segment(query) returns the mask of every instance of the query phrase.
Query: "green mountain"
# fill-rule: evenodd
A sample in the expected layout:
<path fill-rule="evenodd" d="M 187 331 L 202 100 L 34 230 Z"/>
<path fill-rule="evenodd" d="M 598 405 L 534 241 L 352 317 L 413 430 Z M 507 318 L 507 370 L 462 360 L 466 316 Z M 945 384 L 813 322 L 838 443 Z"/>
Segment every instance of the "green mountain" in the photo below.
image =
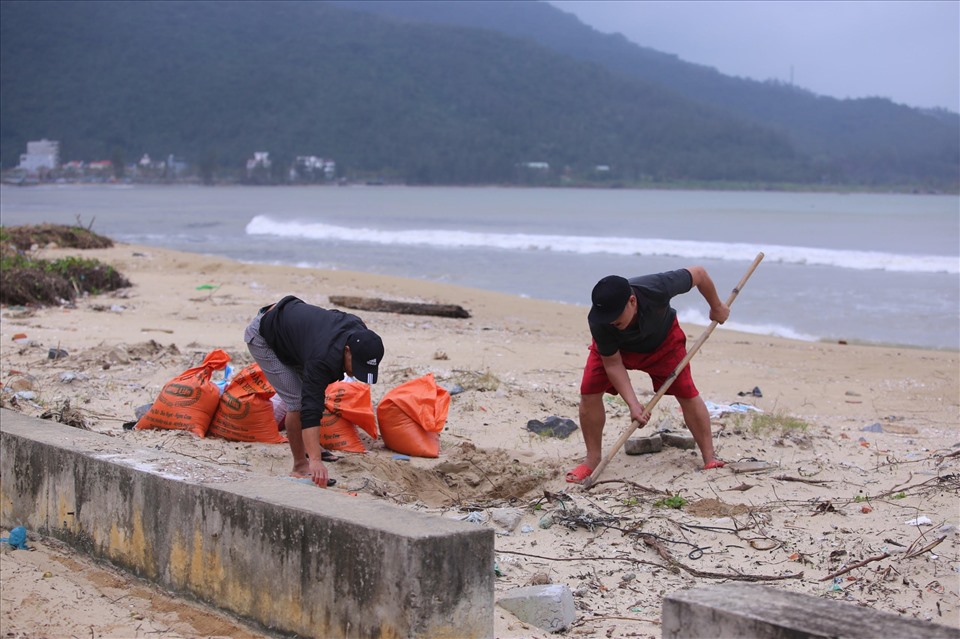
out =
<path fill-rule="evenodd" d="M 845 166 L 842 155 L 799 145 L 793 131 L 686 94 L 654 77 L 642 77 L 523 35 L 474 23 L 438 24 L 410 16 L 398 18 L 324 2 L 5 2 L 0 3 L 0 160 L 4 169 L 15 166 L 29 139 L 59 139 L 63 160 L 176 156 L 192 163 L 216 166 L 222 175 L 239 175 L 254 152 L 269 151 L 276 167 L 288 166 L 296 155 L 315 155 L 335 159 L 342 175 L 385 175 L 418 184 L 510 183 L 532 178 L 518 164 L 549 162 L 552 178 L 590 179 L 598 165 L 611 167 L 605 179 L 624 182 L 692 180 L 703 181 L 902 184 L 955 189 L 958 159 L 956 134 L 944 145 L 951 123 L 891 104 L 875 105 L 938 124 L 925 139 L 912 130 L 902 133 L 913 145 L 900 164 L 887 160 L 882 148 L 906 144 L 889 130 L 870 160 Z M 534 8 L 548 18 L 530 17 L 527 32 L 554 32 L 551 20 L 569 24 L 571 17 L 543 3 L 491 3 L 479 16 L 500 8 L 507 23 L 516 7 Z M 574 20 L 586 50 L 598 34 Z M 486 3 L 450 2 L 441 6 L 484 7 Z M 916 170 L 921 157 L 930 168 Z M 862 159 L 852 146 L 849 158 Z M 569 39 L 561 29 L 554 39 Z"/>
<path fill-rule="evenodd" d="M 401 21 L 454 25 L 483 29 L 534 42 L 575 59 L 597 63 L 605 69 L 671 90 L 699 104 L 786 136 L 796 149 L 827 170 L 830 180 L 868 184 L 907 183 L 950 185 L 955 191 L 960 171 L 960 115 L 944 110 L 925 110 L 906 107 L 881 98 L 842 100 L 819 95 L 788 84 L 756 81 L 724 75 L 709 67 L 685 62 L 674 56 L 632 43 L 620 34 L 603 34 L 580 22 L 577 18 L 543 2 L 474 0 L 470 2 L 428 2 L 372 0 L 336 1 L 339 6 L 396 18 Z"/>

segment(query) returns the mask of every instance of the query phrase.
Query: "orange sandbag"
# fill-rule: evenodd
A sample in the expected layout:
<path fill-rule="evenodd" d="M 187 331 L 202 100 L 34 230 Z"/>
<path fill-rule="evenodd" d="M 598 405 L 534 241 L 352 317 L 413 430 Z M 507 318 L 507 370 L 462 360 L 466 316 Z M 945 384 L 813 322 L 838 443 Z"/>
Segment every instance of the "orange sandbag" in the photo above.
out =
<path fill-rule="evenodd" d="M 376 419 L 372 406 L 369 386 L 359 382 L 338 381 L 327 386 L 325 397 L 325 409 L 321 419 L 320 430 L 321 445 L 326 449 L 347 452 L 365 453 L 366 449 L 355 428 L 360 427 L 373 439 L 378 438 Z"/>
<path fill-rule="evenodd" d="M 188 369 L 165 385 L 149 410 L 136 424 L 136 429 L 162 429 L 187 430 L 200 437 L 204 437 L 217 409 L 220 397 L 219 388 L 210 380 L 214 371 L 223 369 L 230 362 L 230 356 L 222 350 L 216 349 L 208 354 L 199 367 Z"/>
<path fill-rule="evenodd" d="M 229 382 L 220 398 L 219 404 L 207 434 L 231 441 L 272 443 L 286 443 L 287 439 L 280 435 L 271 398 L 276 392 L 265 377 L 258 363 L 254 363 L 240 370 Z"/>
<path fill-rule="evenodd" d="M 378 404 L 377 415 L 381 436 L 386 447 L 399 453 L 415 456 L 437 458 L 440 450 L 439 434 L 445 426 L 450 402 L 450 393 L 437 385 L 432 373 L 404 383 L 387 392 Z"/>

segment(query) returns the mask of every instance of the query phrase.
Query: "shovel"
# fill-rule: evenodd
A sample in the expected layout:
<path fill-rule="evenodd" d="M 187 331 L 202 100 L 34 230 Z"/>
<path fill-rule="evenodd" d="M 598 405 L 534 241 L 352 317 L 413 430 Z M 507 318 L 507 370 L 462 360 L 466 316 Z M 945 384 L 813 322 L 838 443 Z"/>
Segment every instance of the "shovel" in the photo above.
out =
<path fill-rule="evenodd" d="M 644 408 L 647 413 L 651 412 L 683 369 L 697 352 L 719 323 L 714 320 L 697 340 L 674 370 Z M 639 421 L 633 420 L 630 426 L 619 438 L 608 455 L 602 459 L 600 463 L 589 476 L 580 483 L 585 488 L 589 488 L 594 484 L 613 457 L 640 425 Z M 727 307 L 731 307 L 737 296 L 765 255 L 760 251 L 726 301 Z"/>

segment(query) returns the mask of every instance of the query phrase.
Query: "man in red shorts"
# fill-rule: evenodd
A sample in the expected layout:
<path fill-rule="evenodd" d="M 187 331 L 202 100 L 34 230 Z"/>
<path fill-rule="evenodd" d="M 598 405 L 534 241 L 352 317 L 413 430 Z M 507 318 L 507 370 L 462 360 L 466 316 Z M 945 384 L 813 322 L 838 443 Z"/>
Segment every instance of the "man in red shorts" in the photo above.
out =
<path fill-rule="evenodd" d="M 730 308 L 719 298 L 714 283 L 703 267 L 693 266 L 684 269 L 626 279 L 615 275 L 605 277 L 594 286 L 588 321 L 593 338 L 581 382 L 580 421 L 587 453 L 585 461 L 567 474 L 567 482 L 580 483 L 593 472 L 602 459 L 602 435 L 605 422 L 604 393 L 619 394 L 629 406 L 631 419 L 645 425 L 650 417 L 634 391 L 627 370 L 642 370 L 650 376 L 654 390 L 658 390 L 686 355 L 686 337 L 676 318 L 676 310 L 670 306 L 671 299 L 696 287 L 710 306 L 710 319 L 721 324 L 729 318 Z M 700 449 L 705 469 L 722 467 L 725 463 L 715 458 L 708 411 L 693 381 L 688 364 L 678 375 L 666 393 L 675 396 L 680 405 L 685 422 Z"/>

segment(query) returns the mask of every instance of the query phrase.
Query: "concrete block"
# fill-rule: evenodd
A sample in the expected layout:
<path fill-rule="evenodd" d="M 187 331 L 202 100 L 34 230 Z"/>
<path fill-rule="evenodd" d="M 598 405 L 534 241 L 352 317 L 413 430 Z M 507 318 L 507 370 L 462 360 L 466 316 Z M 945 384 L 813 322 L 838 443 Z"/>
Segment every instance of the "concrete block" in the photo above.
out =
<path fill-rule="evenodd" d="M 512 589 L 503 595 L 496 603 L 513 614 L 520 620 L 550 632 L 558 632 L 567 628 L 575 619 L 576 615 L 572 592 L 566 584 L 550 584 L 546 585 L 531 586 Z"/>
<path fill-rule="evenodd" d="M 696 449 L 696 443 L 692 435 L 666 432 L 658 433 L 662 439 L 663 445 L 685 449 Z"/>
<path fill-rule="evenodd" d="M 663 440 L 659 434 L 655 434 L 650 436 L 629 438 L 624 445 L 624 450 L 627 455 L 636 455 L 660 452 L 663 446 Z"/>
<path fill-rule="evenodd" d="M 850 604 L 808 595 L 783 591 L 770 586 L 740 583 L 705 586 L 671 594 L 664 599 L 662 614 L 662 639 L 699 639 L 703 637 L 748 637 L 756 639 L 874 639 L 880 637 L 909 637 L 919 639 L 960 639 L 960 629 L 911 619 Z"/>
<path fill-rule="evenodd" d="M 493 637 L 494 604 L 494 530 L 417 513 L 380 502 L 373 502 L 277 478 L 267 478 L 155 449 L 141 449 L 125 441 L 0 409 L 0 527 L 23 526 L 33 532 L 54 538 L 177 593 L 220 608 L 276 634 L 317 637 Z"/>

